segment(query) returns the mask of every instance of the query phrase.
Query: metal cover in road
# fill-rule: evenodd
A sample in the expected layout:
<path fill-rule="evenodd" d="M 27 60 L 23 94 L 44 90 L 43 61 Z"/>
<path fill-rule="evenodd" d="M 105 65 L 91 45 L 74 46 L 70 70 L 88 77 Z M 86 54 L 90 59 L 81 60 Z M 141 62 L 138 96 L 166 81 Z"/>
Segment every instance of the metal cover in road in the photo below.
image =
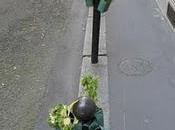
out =
<path fill-rule="evenodd" d="M 122 73 L 123 73 L 128 76 L 143 76 L 151 72 L 152 72 L 153 68 L 151 62 L 147 60 L 140 58 L 135 58 L 131 59 L 125 59 L 120 62 L 119 67 Z"/>

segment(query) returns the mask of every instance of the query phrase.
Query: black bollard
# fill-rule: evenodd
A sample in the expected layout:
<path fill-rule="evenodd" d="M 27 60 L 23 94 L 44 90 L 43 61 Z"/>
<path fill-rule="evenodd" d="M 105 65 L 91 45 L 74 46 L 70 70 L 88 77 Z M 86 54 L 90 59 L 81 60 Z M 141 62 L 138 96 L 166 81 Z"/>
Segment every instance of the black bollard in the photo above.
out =
<path fill-rule="evenodd" d="M 94 64 L 98 63 L 98 57 L 99 47 L 99 43 L 100 27 L 100 20 L 101 16 L 99 11 L 97 10 L 99 2 L 99 0 L 94 0 L 93 16 L 93 25 L 92 40 L 92 48 L 91 59 L 91 63 Z"/>

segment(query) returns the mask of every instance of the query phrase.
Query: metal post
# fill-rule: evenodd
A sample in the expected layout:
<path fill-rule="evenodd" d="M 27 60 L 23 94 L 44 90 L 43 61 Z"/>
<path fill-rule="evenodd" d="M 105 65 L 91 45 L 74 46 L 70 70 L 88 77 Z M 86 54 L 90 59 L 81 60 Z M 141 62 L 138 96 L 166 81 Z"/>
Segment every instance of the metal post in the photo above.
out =
<path fill-rule="evenodd" d="M 99 41 L 100 25 L 100 20 L 101 16 L 99 11 L 97 9 L 99 2 L 99 0 L 94 0 L 93 16 L 93 25 L 92 40 L 92 50 L 91 59 L 91 63 L 94 64 L 98 63 L 98 57 L 99 45 Z"/>

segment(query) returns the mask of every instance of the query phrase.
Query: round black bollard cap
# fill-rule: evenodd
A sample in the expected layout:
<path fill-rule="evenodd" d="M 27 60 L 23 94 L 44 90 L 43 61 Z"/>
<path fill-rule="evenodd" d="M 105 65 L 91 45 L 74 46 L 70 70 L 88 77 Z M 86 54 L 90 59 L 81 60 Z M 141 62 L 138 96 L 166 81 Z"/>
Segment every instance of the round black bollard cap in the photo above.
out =
<path fill-rule="evenodd" d="M 96 111 L 96 105 L 93 100 L 88 97 L 84 96 L 82 98 L 81 96 L 78 100 L 78 102 L 76 102 L 73 106 L 73 112 L 76 118 L 81 121 L 85 122 L 89 121 L 93 118 Z"/>

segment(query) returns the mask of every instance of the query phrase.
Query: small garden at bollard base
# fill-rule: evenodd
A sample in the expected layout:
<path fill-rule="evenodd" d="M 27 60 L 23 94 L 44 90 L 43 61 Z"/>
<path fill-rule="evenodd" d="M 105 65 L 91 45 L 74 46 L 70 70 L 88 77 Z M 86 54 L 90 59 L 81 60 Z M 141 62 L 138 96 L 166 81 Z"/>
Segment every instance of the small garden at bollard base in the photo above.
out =
<path fill-rule="evenodd" d="M 98 98 L 97 91 L 99 84 L 99 78 L 90 73 L 86 73 L 86 74 L 82 76 L 81 81 L 80 81 L 83 88 L 83 90 L 82 95 L 72 102 L 71 104 L 67 105 L 63 104 L 59 104 L 52 108 L 49 113 L 48 120 L 48 124 L 53 128 L 56 130 L 104 130 L 104 121 L 103 110 L 98 105 Z"/>

